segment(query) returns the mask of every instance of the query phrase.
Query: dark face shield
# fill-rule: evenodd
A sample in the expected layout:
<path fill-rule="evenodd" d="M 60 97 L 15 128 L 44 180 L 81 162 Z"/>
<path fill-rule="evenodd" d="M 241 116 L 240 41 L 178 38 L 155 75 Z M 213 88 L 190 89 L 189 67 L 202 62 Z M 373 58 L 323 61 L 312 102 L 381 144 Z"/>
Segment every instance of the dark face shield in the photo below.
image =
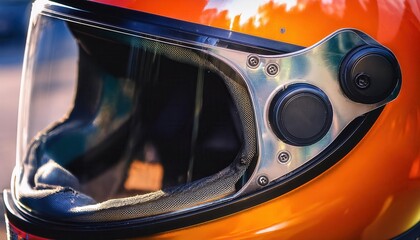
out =
<path fill-rule="evenodd" d="M 147 216 L 180 210 L 234 194 L 248 166 L 255 155 L 255 134 L 250 103 L 244 83 L 237 74 L 225 64 L 194 49 L 76 24 L 47 17 L 40 17 L 32 34 L 32 71 L 28 74 L 32 84 L 32 94 L 25 99 L 29 112 L 27 129 L 30 134 L 23 137 L 32 140 L 22 149 L 23 163 L 21 170 L 22 179 L 18 185 L 18 197 L 21 203 L 34 209 L 37 213 L 54 217 L 67 216 L 71 219 L 78 219 L 104 221 Z M 62 108 L 55 109 L 48 105 L 48 100 Z M 54 122 L 49 116 L 61 120 Z M 244 137 L 249 139 L 245 144 Z"/>
<path fill-rule="evenodd" d="M 170 30 L 161 29 L 152 35 L 147 27 L 132 30 L 113 27 L 109 24 L 99 24 L 94 20 L 74 18 L 51 10 L 33 16 L 27 49 L 20 111 L 18 161 L 13 180 L 12 193 L 16 208 L 23 213 L 52 221 L 75 224 L 87 222 L 98 224 L 103 228 L 108 222 L 138 219 L 148 221 L 206 210 L 214 218 L 210 209 L 226 207 L 219 216 L 255 205 L 292 189 L 311 178 L 289 184 L 314 169 L 339 148 L 364 124 L 363 119 L 373 111 L 380 108 L 397 96 L 401 82 L 398 64 L 392 54 L 365 34 L 352 30 L 342 30 L 332 34 L 313 47 L 287 54 L 280 54 L 276 51 L 186 33 L 181 33 L 169 39 Z M 288 186 L 287 190 L 277 191 L 278 186 Z M 225 211 L 235 203 L 233 210 Z"/>

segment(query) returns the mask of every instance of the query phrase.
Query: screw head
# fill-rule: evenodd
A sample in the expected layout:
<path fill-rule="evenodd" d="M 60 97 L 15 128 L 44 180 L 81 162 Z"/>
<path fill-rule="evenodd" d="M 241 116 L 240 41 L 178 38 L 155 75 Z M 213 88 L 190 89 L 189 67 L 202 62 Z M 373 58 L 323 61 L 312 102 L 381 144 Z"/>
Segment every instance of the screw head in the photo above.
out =
<path fill-rule="evenodd" d="M 264 176 L 260 176 L 257 181 L 260 186 L 264 186 L 268 185 L 269 181 L 268 177 Z"/>
<path fill-rule="evenodd" d="M 272 63 L 268 65 L 267 64 L 266 70 L 267 74 L 271 76 L 273 76 L 277 74 L 279 70 L 279 66 L 277 64 L 273 63 Z"/>
<path fill-rule="evenodd" d="M 355 78 L 354 80 L 357 87 L 357 88 L 361 89 L 365 89 L 369 87 L 370 85 L 371 80 L 370 76 L 364 73 L 359 73 Z"/>
<path fill-rule="evenodd" d="M 278 156 L 278 160 L 282 163 L 287 163 L 290 159 L 290 154 L 287 152 L 281 152 Z"/>
<path fill-rule="evenodd" d="M 259 67 L 258 66 L 260 62 L 260 58 L 259 60 L 258 56 L 254 55 L 250 55 L 248 58 L 247 62 L 248 66 L 248 67 L 253 68 Z"/>

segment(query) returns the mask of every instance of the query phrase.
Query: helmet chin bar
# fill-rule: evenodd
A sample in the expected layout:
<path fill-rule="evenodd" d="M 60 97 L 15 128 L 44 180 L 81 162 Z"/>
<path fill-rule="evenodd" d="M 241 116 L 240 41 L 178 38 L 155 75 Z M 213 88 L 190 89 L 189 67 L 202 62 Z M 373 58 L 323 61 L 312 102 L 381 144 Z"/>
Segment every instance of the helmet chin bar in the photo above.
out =
<path fill-rule="evenodd" d="M 283 181 L 294 171 L 306 164 L 310 164 L 313 159 L 328 147 L 351 121 L 358 117 L 383 106 L 397 97 L 401 86 L 401 75 L 397 61 L 390 51 L 365 34 L 356 30 L 344 29 L 332 34 L 317 44 L 301 51 L 285 55 L 249 55 L 224 49 L 211 49 L 213 53 L 228 63 L 242 75 L 249 89 L 256 121 L 259 155 L 255 170 L 247 183 L 236 195 L 243 195 L 277 182 Z"/>

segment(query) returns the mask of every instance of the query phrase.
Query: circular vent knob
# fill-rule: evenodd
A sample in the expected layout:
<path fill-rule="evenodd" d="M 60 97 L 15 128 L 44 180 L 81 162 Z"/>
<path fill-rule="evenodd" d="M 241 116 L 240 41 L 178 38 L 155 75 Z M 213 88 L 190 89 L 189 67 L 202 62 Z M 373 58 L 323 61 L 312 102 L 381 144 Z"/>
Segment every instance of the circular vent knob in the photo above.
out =
<path fill-rule="evenodd" d="M 347 55 L 341 65 L 340 72 L 340 85 L 347 97 L 356 102 L 368 104 L 378 103 L 388 98 L 397 85 L 401 78 L 398 62 L 390 51 L 384 48 L 374 47 L 362 47 L 353 51 Z"/>
<path fill-rule="evenodd" d="M 317 87 L 307 84 L 295 84 L 288 87 L 284 90 L 276 94 L 270 106 L 269 115 L 269 120 L 272 128 L 276 135 L 283 141 L 289 144 L 297 146 L 306 146 L 314 144 L 324 137 L 331 125 L 333 112 L 332 108 L 327 96 Z"/>

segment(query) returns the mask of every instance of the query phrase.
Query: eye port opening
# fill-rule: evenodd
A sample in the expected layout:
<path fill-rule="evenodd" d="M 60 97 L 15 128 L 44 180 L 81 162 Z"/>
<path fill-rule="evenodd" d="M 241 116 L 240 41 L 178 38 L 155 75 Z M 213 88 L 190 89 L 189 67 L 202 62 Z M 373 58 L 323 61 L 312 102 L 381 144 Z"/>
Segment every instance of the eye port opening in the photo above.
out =
<path fill-rule="evenodd" d="M 171 188 L 210 176 L 229 166 L 238 156 L 244 144 L 243 131 L 239 111 L 223 78 L 216 72 L 204 66 L 184 63 L 144 48 L 114 41 L 88 31 L 79 26 L 71 28 L 73 33 L 78 39 L 79 47 L 79 65 L 76 95 L 73 107 L 67 119 L 47 131 L 50 136 L 46 141 L 45 147 L 47 155 L 79 179 L 81 191 L 99 201 L 131 196 Z"/>

